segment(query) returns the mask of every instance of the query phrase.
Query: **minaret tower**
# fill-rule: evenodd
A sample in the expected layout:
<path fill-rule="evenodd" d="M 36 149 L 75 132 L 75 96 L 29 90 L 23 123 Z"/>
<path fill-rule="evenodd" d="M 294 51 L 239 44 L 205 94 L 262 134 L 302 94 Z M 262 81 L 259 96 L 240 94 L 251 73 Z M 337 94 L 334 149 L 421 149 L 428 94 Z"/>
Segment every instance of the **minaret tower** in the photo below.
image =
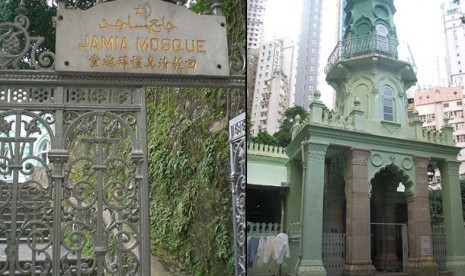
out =
<path fill-rule="evenodd" d="M 326 67 L 327 81 L 336 91 L 336 111 L 348 115 L 354 108 L 354 102 L 360 102 L 360 107 L 367 119 L 390 122 L 403 126 L 407 126 L 407 99 L 405 91 L 416 83 L 416 70 L 408 48 L 398 42 L 396 28 L 392 17 L 396 11 L 392 0 L 348 0 L 345 9 L 346 15 L 344 24 L 345 30 L 343 40 L 339 42 L 332 54 Z"/>
<path fill-rule="evenodd" d="M 441 176 L 444 222 L 447 252 L 446 269 L 456 275 L 465 276 L 465 234 L 460 194 L 459 165 L 457 158 L 460 148 L 455 147 L 452 137 L 453 129 L 446 116 L 442 130 L 424 131 L 418 112 L 414 112 L 412 120 L 408 120 L 406 90 L 416 83 L 416 69 L 407 46 L 398 42 L 393 16 L 396 11 L 392 0 L 347 0 L 345 11 L 344 34 L 331 55 L 326 70 L 328 83 L 336 90 L 336 110 L 329 110 L 320 99 L 320 91 L 314 91 L 315 99 L 310 105 L 307 118 L 301 123 L 297 118 L 292 133 L 292 140 L 285 150 L 289 158 L 288 181 L 290 188 L 287 198 L 287 220 L 300 228 L 290 233 L 298 241 L 290 246 L 291 256 L 297 256 L 289 266 L 291 274 L 299 276 L 323 276 L 328 274 L 329 268 L 338 267 L 344 276 L 377 275 L 377 270 L 387 273 L 401 271 L 409 275 L 422 276 L 437 276 L 439 268 L 433 257 L 432 229 L 430 213 L 427 170 L 436 168 L 440 170 Z M 328 258 L 328 240 L 335 233 L 342 233 L 345 239 L 344 254 L 333 254 L 343 257 L 335 260 Z M 339 248 L 330 246 L 331 250 Z"/>

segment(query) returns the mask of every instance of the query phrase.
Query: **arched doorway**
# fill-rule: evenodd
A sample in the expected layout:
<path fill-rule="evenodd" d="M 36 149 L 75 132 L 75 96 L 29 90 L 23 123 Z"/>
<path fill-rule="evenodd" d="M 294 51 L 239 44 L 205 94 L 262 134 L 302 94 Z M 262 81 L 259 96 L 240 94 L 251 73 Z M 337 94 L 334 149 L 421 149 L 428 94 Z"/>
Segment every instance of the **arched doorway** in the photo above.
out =
<path fill-rule="evenodd" d="M 370 220 L 371 224 L 371 256 L 373 264 L 378 271 L 391 272 L 397 272 L 404 271 L 408 256 L 408 239 L 407 232 L 408 214 L 407 203 L 405 194 L 406 186 L 411 184 L 407 175 L 400 169 L 396 166 L 391 164 L 379 170 L 370 181 L 372 187 L 371 192 L 370 212 L 371 216 Z"/>

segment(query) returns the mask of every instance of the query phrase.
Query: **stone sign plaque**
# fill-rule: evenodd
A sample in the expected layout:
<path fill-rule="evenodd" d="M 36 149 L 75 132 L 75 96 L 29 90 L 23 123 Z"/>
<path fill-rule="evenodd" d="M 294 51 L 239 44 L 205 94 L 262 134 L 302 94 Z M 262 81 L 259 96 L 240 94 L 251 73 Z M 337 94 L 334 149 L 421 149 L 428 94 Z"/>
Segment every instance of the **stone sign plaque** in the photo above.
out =
<path fill-rule="evenodd" d="M 56 71 L 67 72 L 85 72 L 139 74 L 196 75 L 221 76 L 229 76 L 228 54 L 225 17 L 213 15 L 200 15 L 192 12 L 186 8 L 158 0 L 140 0 L 130 1 L 118 0 L 114 1 L 99 3 L 87 10 L 67 9 L 60 3 L 56 20 Z"/>
<path fill-rule="evenodd" d="M 421 236 L 421 248 L 422 256 L 430 256 L 431 254 L 431 237 L 429 236 Z"/>

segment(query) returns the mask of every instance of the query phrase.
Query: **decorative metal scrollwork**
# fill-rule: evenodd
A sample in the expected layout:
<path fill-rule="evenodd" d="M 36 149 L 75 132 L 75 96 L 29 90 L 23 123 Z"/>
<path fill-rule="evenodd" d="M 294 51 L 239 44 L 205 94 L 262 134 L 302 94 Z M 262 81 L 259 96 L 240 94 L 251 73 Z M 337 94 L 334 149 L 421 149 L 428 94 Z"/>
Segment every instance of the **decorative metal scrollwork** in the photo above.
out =
<path fill-rule="evenodd" d="M 26 15 L 26 10 L 23 3 L 22 2 L 17 10 L 18 14 L 14 20 L 14 22 L 0 22 L 0 69 L 20 69 L 21 63 L 25 61 L 30 62 L 30 66 L 37 70 L 54 69 L 55 63 L 55 54 L 50 51 L 41 49 L 40 47 L 44 41 L 44 37 L 38 36 L 34 37 L 29 34 L 28 29 L 30 25 L 30 21 Z"/>
<path fill-rule="evenodd" d="M 245 234 L 246 224 L 245 220 L 246 184 L 246 165 L 245 140 L 246 128 L 245 113 L 243 113 L 229 121 L 230 139 L 230 154 L 232 196 L 233 212 L 234 241 L 235 255 L 235 276 L 241 276 L 246 274 L 245 266 Z"/>
<path fill-rule="evenodd" d="M 32 112 L 21 110 L 0 113 L 0 178 L 0 234 L 0 275 L 49 275 L 52 267 L 52 259 L 51 255 L 52 245 L 51 235 L 53 230 L 52 186 L 51 179 L 51 169 L 45 156 L 40 153 L 41 148 L 53 135 L 54 114 L 50 112 Z"/>
<path fill-rule="evenodd" d="M 243 42 L 238 42 L 233 44 L 234 47 L 233 52 L 237 53 L 233 55 L 232 56 L 230 62 L 230 66 L 232 74 L 245 74 L 246 64 L 246 58 L 245 43 Z"/>
<path fill-rule="evenodd" d="M 133 124 L 136 119 L 129 113 L 123 112 L 119 113 L 107 112 L 87 112 L 69 113 L 69 122 L 66 140 L 70 153 L 70 157 L 65 176 L 64 202 L 62 206 L 64 215 L 62 220 L 66 223 L 62 233 L 64 246 L 69 251 L 62 261 L 62 266 L 66 275 L 94 273 L 100 271 L 114 275 L 140 275 L 141 271 L 139 257 L 140 251 L 140 205 L 138 194 L 140 184 L 136 176 L 136 171 L 140 171 L 139 165 L 129 161 L 130 152 L 126 146 L 134 142 Z M 93 91 L 88 94 L 90 101 L 97 103 L 109 101 L 110 92 L 102 89 Z"/>

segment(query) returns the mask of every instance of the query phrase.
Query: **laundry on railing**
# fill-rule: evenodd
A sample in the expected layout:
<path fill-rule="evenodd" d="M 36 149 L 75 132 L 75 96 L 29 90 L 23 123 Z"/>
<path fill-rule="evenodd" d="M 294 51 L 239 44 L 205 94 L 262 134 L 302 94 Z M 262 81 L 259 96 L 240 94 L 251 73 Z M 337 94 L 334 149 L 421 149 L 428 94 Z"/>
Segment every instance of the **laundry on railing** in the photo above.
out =
<path fill-rule="evenodd" d="M 253 267 L 253 261 L 256 255 L 258 262 L 258 266 L 261 267 L 265 264 L 269 262 L 270 260 L 274 263 L 280 265 L 283 263 L 285 258 L 290 258 L 290 253 L 288 241 L 288 235 L 284 233 L 281 233 L 275 236 L 273 235 L 266 237 L 249 237 L 247 245 L 247 265 L 249 268 Z"/>

